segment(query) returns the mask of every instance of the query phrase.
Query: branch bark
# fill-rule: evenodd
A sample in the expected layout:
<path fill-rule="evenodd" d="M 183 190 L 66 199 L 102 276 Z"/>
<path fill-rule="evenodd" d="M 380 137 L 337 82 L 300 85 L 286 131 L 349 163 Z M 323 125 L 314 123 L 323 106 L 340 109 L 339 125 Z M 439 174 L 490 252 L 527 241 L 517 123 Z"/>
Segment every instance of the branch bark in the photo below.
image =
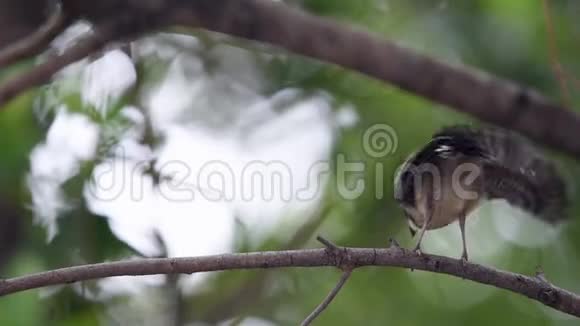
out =
<path fill-rule="evenodd" d="M 402 48 L 375 35 L 334 22 L 270 0 L 168 0 L 134 1 L 115 2 L 129 17 L 137 17 L 144 13 L 154 16 L 163 16 L 163 26 L 179 25 L 205 29 L 274 45 L 295 53 L 338 65 L 395 85 L 399 88 L 474 116 L 484 121 L 517 131 L 543 144 L 568 153 L 580 158 L 580 116 L 573 112 L 550 101 L 535 91 L 506 80 L 450 65 Z M 47 82 L 51 75 L 67 64 L 83 58 L 91 52 L 74 49 L 42 65 L 0 88 L 0 106 L 25 89 Z M 105 21 L 101 14 L 88 12 L 95 6 L 79 5 L 74 7 L 77 15 L 85 17 L 98 17 L 100 22 Z M 150 32 L 161 26 L 155 24 L 145 24 L 140 32 Z M 108 41 L 117 39 L 118 35 L 110 35 L 109 40 L 103 36 L 101 47 Z M 133 23 L 140 24 L 142 20 L 135 19 Z"/>
<path fill-rule="evenodd" d="M 174 23 L 206 29 L 278 46 L 292 52 L 344 67 L 392 84 L 407 91 L 477 117 L 484 121 L 518 131 L 543 144 L 580 157 L 580 117 L 571 110 L 553 103 L 535 91 L 512 82 L 465 68 L 455 67 L 403 48 L 370 33 L 362 31 L 268 0 L 208 0 L 188 1 L 182 0 L 179 10 L 174 11 Z"/>
<path fill-rule="evenodd" d="M 16 62 L 19 60 L 41 53 L 50 43 L 50 42 L 68 26 L 69 20 L 66 15 L 62 12 L 61 8 L 57 6 L 54 13 L 49 18 L 39 29 L 27 37 L 15 43 L 0 51 L 0 69 Z"/>
<path fill-rule="evenodd" d="M 367 266 L 379 266 L 400 267 L 446 274 L 507 290 L 520 294 L 563 312 L 580 317 L 580 296 L 551 284 L 539 278 L 503 271 L 473 263 L 441 256 L 424 254 L 419 255 L 414 252 L 395 246 L 388 248 L 361 248 L 339 247 L 338 250 L 314 249 L 227 254 L 186 258 L 160 258 L 113 262 L 63 268 L 31 275 L 7 279 L 0 282 L 0 296 L 31 289 L 106 277 L 140 275 L 191 273 L 227 270 L 280 268 L 285 267 L 308 267 L 335 266 L 343 269 Z"/>
<path fill-rule="evenodd" d="M 109 20 L 99 25 L 95 26 L 92 34 L 86 37 L 60 55 L 51 58 L 37 66 L 11 79 L 0 85 L 0 106 L 23 91 L 43 84 L 49 81 L 52 76 L 63 68 L 70 64 L 80 60 L 102 49 L 109 44 L 113 42 L 121 39 L 134 37 L 147 28 L 134 23 L 132 19 L 128 18 L 123 15 L 113 17 Z M 155 23 L 150 26 L 157 26 Z"/>

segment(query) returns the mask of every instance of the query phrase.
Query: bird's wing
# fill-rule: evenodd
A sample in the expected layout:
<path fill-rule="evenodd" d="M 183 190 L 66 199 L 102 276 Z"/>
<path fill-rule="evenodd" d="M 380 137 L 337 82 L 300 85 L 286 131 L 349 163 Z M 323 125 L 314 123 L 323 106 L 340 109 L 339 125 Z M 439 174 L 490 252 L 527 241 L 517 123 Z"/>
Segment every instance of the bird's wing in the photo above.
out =
<path fill-rule="evenodd" d="M 551 166 L 539 164 L 533 169 L 525 170 L 518 170 L 500 165 L 495 162 L 490 162 L 483 165 L 484 173 L 484 191 L 489 199 L 505 199 L 512 205 L 516 206 L 547 222 L 553 223 L 565 218 L 563 211 L 565 198 L 565 190 L 562 180 L 555 174 Z"/>

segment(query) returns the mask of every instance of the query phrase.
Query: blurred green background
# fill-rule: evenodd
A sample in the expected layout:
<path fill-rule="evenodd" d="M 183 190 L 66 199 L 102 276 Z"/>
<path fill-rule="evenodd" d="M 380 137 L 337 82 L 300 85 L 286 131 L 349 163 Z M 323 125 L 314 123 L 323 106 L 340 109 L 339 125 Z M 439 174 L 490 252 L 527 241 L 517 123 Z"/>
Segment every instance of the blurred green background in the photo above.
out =
<path fill-rule="evenodd" d="M 306 176 L 302 163 L 321 159 L 329 163 L 331 172 L 323 179 L 323 193 L 313 201 L 296 205 L 296 198 L 282 204 L 219 202 L 206 212 L 224 211 L 236 222 L 232 233 L 216 233 L 199 215 L 189 243 L 206 253 L 317 247 L 316 233 L 344 246 L 386 247 L 391 236 L 407 247 L 413 244 L 402 212 L 392 197 L 392 180 L 397 166 L 441 127 L 457 123 L 480 125 L 479 121 L 344 69 L 287 53 L 281 50 L 202 31 L 176 29 L 135 42 L 130 58 L 119 51 L 113 57 L 94 58 L 70 67 L 51 84 L 25 93 L 0 110 L 0 181 L 0 273 L 6 278 L 69 265 L 147 256 L 187 255 L 186 241 L 172 243 L 172 219 L 161 226 L 148 227 L 147 246 L 131 235 L 145 232 L 137 225 L 119 223 L 119 214 L 134 220 L 148 210 L 127 205 L 114 214 L 91 201 L 86 191 L 98 165 L 120 156 L 118 147 L 147 149 L 149 165 L 138 171 L 153 190 L 173 179 L 157 171 L 155 163 L 168 150 L 187 153 L 191 159 L 218 160 L 238 155 L 257 160 L 292 158 L 291 166 L 302 166 L 296 177 Z M 455 1 L 363 0 L 354 1 L 308 0 L 287 2 L 315 14 L 367 29 L 396 43 L 455 65 L 467 65 L 538 89 L 547 96 L 571 107 L 580 107 L 580 63 L 577 59 L 580 46 L 580 2 L 572 0 Z M 0 299 L 0 325 L 296 325 L 316 307 L 338 280 L 340 272 L 331 268 L 219 272 L 187 287 L 184 277 L 160 277 L 138 283 L 131 277 L 109 286 L 93 282 L 14 294 Z M 315 325 L 515 325 L 580 325 L 578 321 L 515 294 L 452 277 L 394 268 L 366 268 L 357 270 L 329 308 L 315 321 Z M 468 224 L 468 243 L 472 261 L 530 275 L 541 265 L 551 282 L 580 293 L 580 222 L 574 201 L 580 166 L 569 157 L 548 150 L 571 188 L 570 222 L 552 229 L 501 204 L 485 204 Z M 100 69 L 89 66 L 96 60 L 112 65 L 133 66 L 135 76 L 116 93 L 89 90 Z M 459 229 L 455 224 L 427 234 L 423 250 L 456 257 L 460 254 Z M 212 141 L 235 140 L 235 144 L 222 147 L 190 145 L 186 136 L 169 147 L 170 127 L 181 132 L 196 131 L 195 135 L 211 135 Z M 364 172 L 347 174 L 346 185 L 350 190 L 362 179 L 365 191 L 349 200 L 341 191 L 340 161 L 363 163 Z M 369 153 L 368 133 L 376 124 L 393 128 L 377 146 L 387 146 L 385 153 Z M 97 130 L 92 143 L 61 121 L 86 118 L 74 128 Z M 3 80 L 34 64 L 32 60 L 0 71 Z M 317 119 L 299 106 L 328 107 Z M 164 213 L 186 214 L 189 207 L 176 205 Z M 164 106 L 184 109 L 168 117 L 160 114 Z M 75 148 L 74 144 L 93 144 L 88 148 Z M 304 115 L 308 121 L 288 117 Z M 114 81 L 128 75 L 123 71 Z"/>

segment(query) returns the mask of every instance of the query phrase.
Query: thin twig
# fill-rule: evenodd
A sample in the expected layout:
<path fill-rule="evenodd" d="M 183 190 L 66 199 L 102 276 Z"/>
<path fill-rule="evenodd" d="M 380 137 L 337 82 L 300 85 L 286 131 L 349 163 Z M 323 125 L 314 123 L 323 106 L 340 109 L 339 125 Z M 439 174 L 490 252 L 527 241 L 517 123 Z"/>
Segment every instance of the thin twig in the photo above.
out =
<path fill-rule="evenodd" d="M 328 250 L 335 252 L 339 250 L 339 248 L 337 245 L 330 241 L 319 235 L 316 237 L 317 241 L 318 241 L 324 245 Z"/>
<path fill-rule="evenodd" d="M 11 45 L 0 51 L 0 69 L 4 68 L 18 61 L 38 54 L 45 50 L 52 40 L 64 30 L 68 27 L 70 21 L 62 10 L 61 6 L 57 5 L 53 13 L 43 25 L 39 27 L 36 31 L 27 37 Z"/>
<path fill-rule="evenodd" d="M 187 274 L 212 271 L 293 267 L 309 267 L 336 266 L 336 260 L 327 248 L 228 254 L 185 258 L 156 258 L 102 263 L 63 268 L 0 281 L 0 296 L 31 289 L 54 285 L 58 285 L 113 276 L 127 276 L 182 273 Z M 398 248 L 357 248 L 341 247 L 339 253 L 348 257 L 349 266 L 353 268 L 364 266 L 381 266 L 398 267 L 421 270 L 450 275 L 507 290 L 523 295 L 560 311 L 580 317 L 580 296 L 566 290 L 544 282 L 535 277 L 503 271 L 470 262 L 441 256 L 425 254 L 419 255 L 411 251 Z"/>
<path fill-rule="evenodd" d="M 316 308 L 301 324 L 301 326 L 307 326 L 311 324 L 328 306 L 336 296 L 341 289 L 349 278 L 352 272 L 352 269 L 348 269 L 343 272 L 339 281 L 336 285 L 323 301 Z"/>
<path fill-rule="evenodd" d="M 550 284 L 550 283 L 547 279 L 544 272 L 543 268 L 541 266 L 537 266 L 535 275 L 536 277 L 536 278 L 545 283 Z"/>
<path fill-rule="evenodd" d="M 271 299 L 266 302 L 259 302 L 263 290 L 273 271 L 269 270 L 264 270 L 255 273 L 245 281 L 243 285 L 238 288 L 221 302 L 212 306 L 211 310 L 202 316 L 202 320 L 212 323 L 216 323 L 221 320 L 226 319 L 232 316 L 239 315 L 241 310 L 249 304 L 253 302 L 261 305 L 266 304 L 272 304 Z M 300 249 L 311 238 L 313 234 L 332 211 L 333 205 L 327 198 L 322 200 L 324 203 L 320 209 L 302 225 L 286 244 L 282 245 L 278 250 Z"/>
<path fill-rule="evenodd" d="M 542 0 L 544 16 L 546 23 L 547 35 L 547 39 L 551 66 L 553 71 L 554 76 L 559 83 L 563 101 L 566 105 L 570 105 L 571 101 L 569 89 L 565 72 L 563 70 L 562 65 L 559 59 L 560 57 L 556 40 L 556 34 L 554 30 L 551 13 L 550 9 L 549 0 Z"/>

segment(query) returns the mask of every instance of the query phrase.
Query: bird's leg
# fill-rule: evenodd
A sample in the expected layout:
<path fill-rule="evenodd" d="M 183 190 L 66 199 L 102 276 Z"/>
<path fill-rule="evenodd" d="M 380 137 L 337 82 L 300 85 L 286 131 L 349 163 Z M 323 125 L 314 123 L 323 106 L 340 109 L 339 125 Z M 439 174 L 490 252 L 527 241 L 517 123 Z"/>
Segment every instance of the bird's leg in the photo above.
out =
<path fill-rule="evenodd" d="M 465 230 L 465 223 L 466 217 L 464 214 L 463 216 L 459 218 L 459 225 L 461 233 L 463 249 L 461 257 L 462 260 L 467 261 L 468 259 L 467 247 L 466 243 Z"/>
<path fill-rule="evenodd" d="M 415 252 L 420 253 L 421 253 L 421 245 L 422 239 L 426 230 L 427 226 L 427 221 L 425 221 L 419 232 L 417 243 L 414 249 Z"/>
<path fill-rule="evenodd" d="M 422 211 L 423 218 L 423 224 L 420 229 L 418 239 L 414 251 L 421 255 L 421 243 L 426 230 L 431 222 L 434 212 L 433 210 L 434 206 L 434 199 L 432 195 L 432 190 L 429 186 L 426 190 L 425 200 L 421 203 L 424 208 Z"/>
<path fill-rule="evenodd" d="M 423 224 L 419 232 L 417 243 L 414 249 L 414 251 L 420 254 L 421 252 L 421 244 L 422 240 L 427 228 L 431 221 L 432 214 L 430 213 L 427 219 L 425 219 Z"/>

